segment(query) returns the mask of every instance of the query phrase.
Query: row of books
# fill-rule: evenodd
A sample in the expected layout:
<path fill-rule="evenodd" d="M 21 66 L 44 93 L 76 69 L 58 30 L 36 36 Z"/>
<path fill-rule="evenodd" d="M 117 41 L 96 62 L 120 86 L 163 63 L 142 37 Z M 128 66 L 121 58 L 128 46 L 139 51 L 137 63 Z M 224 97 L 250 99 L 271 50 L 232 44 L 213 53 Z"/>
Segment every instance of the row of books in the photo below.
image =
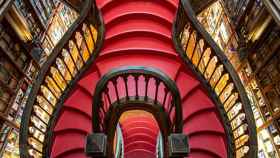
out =
<path fill-rule="evenodd" d="M 25 49 L 17 42 L 15 42 L 14 38 L 9 34 L 5 27 L 1 24 L 0 25 L 0 48 L 3 53 L 5 53 L 7 57 L 11 60 L 21 69 L 25 69 L 28 63 L 28 57 Z"/>
<path fill-rule="evenodd" d="M 32 88 L 32 83 L 35 79 L 38 73 L 38 67 L 32 60 L 30 55 L 25 50 L 22 45 L 17 43 L 13 36 L 12 36 L 6 31 L 7 27 L 5 27 L 0 23 L 0 54 L 1 52 L 0 61 L 0 112 L 5 113 L 6 120 L 4 121 L 0 119 L 0 157 L 11 158 L 19 158 L 19 152 L 18 140 L 19 136 L 18 129 L 20 125 L 23 111 Z M 26 7 L 26 6 L 22 0 L 15 0 L 14 5 L 25 20 L 26 20 L 30 30 L 35 38 L 39 37 L 42 50 L 46 54 L 46 50 L 50 54 L 54 46 L 61 38 L 78 16 L 78 14 L 56 0 L 37 0 L 31 1 L 33 6 L 46 28 L 45 33 L 37 27 L 38 21 L 36 22 Z M 53 12 L 53 4 L 58 7 L 56 11 L 57 14 L 51 15 Z M 41 35 L 45 35 L 47 40 L 45 46 Z M 6 121 L 13 123 L 13 127 Z M 12 93 L 8 91 L 8 89 L 12 90 Z M 52 22 L 47 19 L 52 19 Z M 6 84 L 1 85 L 1 82 Z"/>
<path fill-rule="evenodd" d="M 19 157 L 19 135 L 18 130 L 12 128 L 6 124 L 3 124 L 2 128 L 0 130 L 0 157 L 7 158 L 15 158 Z"/>
<path fill-rule="evenodd" d="M 23 111 L 29 94 L 31 89 L 31 83 L 36 77 L 38 69 L 35 62 L 34 62 L 21 41 L 15 35 L 12 29 L 6 26 L 9 24 L 5 21 L 1 21 L 0 24 L 0 113 L 6 119 L 0 119 L 0 157 L 10 158 L 14 158 L 19 157 L 19 152 L 18 141 L 19 133 L 18 133 Z"/>

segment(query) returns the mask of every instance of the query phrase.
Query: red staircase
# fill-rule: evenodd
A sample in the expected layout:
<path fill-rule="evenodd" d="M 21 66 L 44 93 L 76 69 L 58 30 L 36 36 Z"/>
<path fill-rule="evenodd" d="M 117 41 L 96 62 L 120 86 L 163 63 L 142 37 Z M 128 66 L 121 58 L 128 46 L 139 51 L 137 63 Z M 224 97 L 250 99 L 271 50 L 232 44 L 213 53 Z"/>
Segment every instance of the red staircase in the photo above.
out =
<path fill-rule="evenodd" d="M 227 157 L 227 142 L 223 124 L 219 117 L 216 107 L 209 97 L 199 81 L 190 70 L 182 63 L 173 46 L 171 34 L 172 32 L 172 24 L 176 13 L 178 0 L 97 0 L 97 4 L 100 9 L 103 16 L 106 30 L 105 40 L 103 48 L 95 63 L 75 86 L 73 91 L 66 101 L 53 131 L 54 131 L 53 143 L 51 153 L 51 157 L 56 158 L 85 158 L 84 148 L 86 135 L 91 133 L 91 125 L 92 99 L 96 84 L 102 75 L 113 69 L 123 66 L 142 66 L 155 68 L 159 69 L 175 81 L 182 97 L 182 101 L 184 124 L 184 132 L 189 136 L 190 154 L 190 158 L 223 158 Z M 156 157 L 155 152 L 155 146 L 158 128 L 151 118 L 134 116 L 122 123 L 122 127 L 124 135 L 125 153 L 125 157 L 145 158 Z"/>
<path fill-rule="evenodd" d="M 120 121 L 121 127 L 123 133 L 124 149 L 124 156 L 127 158 L 155 158 L 156 156 L 156 150 L 157 140 L 159 132 L 159 128 L 156 121 L 153 117 L 152 115 L 147 115 L 146 113 L 142 114 L 133 113 L 133 116 L 130 116 L 125 119 L 126 120 Z"/>

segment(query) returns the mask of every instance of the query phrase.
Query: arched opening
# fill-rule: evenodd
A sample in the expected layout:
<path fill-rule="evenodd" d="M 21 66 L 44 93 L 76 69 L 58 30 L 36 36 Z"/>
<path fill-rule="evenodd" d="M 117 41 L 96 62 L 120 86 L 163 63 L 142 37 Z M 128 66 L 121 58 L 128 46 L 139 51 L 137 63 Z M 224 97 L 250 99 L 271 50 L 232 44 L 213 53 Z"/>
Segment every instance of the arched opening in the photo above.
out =
<path fill-rule="evenodd" d="M 92 122 L 93 132 L 97 134 L 87 138 L 89 145 L 86 151 L 89 156 L 95 156 L 96 153 L 104 157 L 113 157 L 114 153 L 116 140 L 114 141 L 118 125 L 123 115 L 132 110 L 144 111 L 150 114 L 154 119 L 162 136 L 162 141 L 163 145 L 160 146 L 163 153 L 162 157 L 167 157 L 172 152 L 168 145 L 170 142 L 169 138 L 173 133 L 180 134 L 182 133 L 182 113 L 180 95 L 175 82 L 162 72 L 158 70 L 150 68 L 133 66 L 129 67 L 125 67 L 113 70 L 104 75 L 101 80 L 97 83 L 93 99 L 93 106 L 92 111 L 93 115 Z M 90 145 L 97 146 L 95 149 L 100 151 L 91 151 Z M 159 135 L 155 135 L 155 141 Z M 159 154 L 150 152 L 156 156 Z M 95 145 L 97 144 L 102 145 L 102 146 Z M 150 150 L 155 152 L 157 150 Z"/>
<path fill-rule="evenodd" d="M 133 116 L 136 120 L 137 119 L 151 120 L 152 124 L 149 123 L 145 125 L 153 125 L 154 128 L 148 128 L 142 127 L 144 128 L 138 128 L 138 130 L 152 134 L 152 139 L 156 141 L 154 144 L 156 145 L 158 135 L 162 135 L 163 144 L 161 151 L 164 151 L 167 156 L 169 150 L 166 148 L 168 144 L 168 137 L 171 132 L 171 122 L 167 114 L 164 110 L 163 106 L 159 104 L 155 104 L 151 99 L 146 100 L 138 98 L 140 99 L 123 102 L 119 104 L 116 102 L 111 105 L 104 119 L 106 125 L 104 130 L 107 137 L 107 154 L 111 157 L 113 156 L 113 152 L 110 152 L 115 150 L 116 142 L 116 138 L 117 128 L 119 124 L 121 129 L 123 124 L 128 118 Z M 150 147 L 155 148 L 150 150 L 150 153 L 156 156 L 158 154 L 156 153 L 157 149 L 151 144 L 149 144 Z M 143 115 L 146 115 L 145 118 L 143 118 Z M 137 130 L 134 129 L 134 132 L 137 132 Z M 126 152 L 126 149 L 123 150 Z M 144 144 L 146 143 L 141 142 Z"/>
<path fill-rule="evenodd" d="M 114 152 L 115 156 L 118 155 L 126 155 L 127 158 L 131 157 L 135 158 L 141 156 L 147 158 L 152 158 L 156 157 L 157 153 L 161 151 L 160 147 L 162 147 L 162 145 L 158 143 L 162 141 L 159 140 L 161 134 L 158 123 L 152 113 L 142 110 L 129 110 L 122 113 L 119 119 L 114 138 Z"/>

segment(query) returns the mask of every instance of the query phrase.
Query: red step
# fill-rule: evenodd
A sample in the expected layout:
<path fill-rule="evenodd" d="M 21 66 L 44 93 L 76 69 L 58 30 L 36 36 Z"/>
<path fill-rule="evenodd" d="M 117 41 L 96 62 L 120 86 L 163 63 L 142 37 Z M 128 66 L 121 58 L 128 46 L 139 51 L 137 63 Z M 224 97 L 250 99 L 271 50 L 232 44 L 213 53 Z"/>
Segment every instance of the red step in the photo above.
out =
<path fill-rule="evenodd" d="M 127 143 L 127 145 L 125 145 L 124 152 L 126 153 L 133 150 L 142 149 L 149 151 L 153 153 L 155 153 L 156 149 L 156 148 L 155 144 L 151 144 L 146 141 L 133 141 L 135 142 Z"/>
<path fill-rule="evenodd" d="M 136 149 L 138 150 L 133 150 L 129 152 L 126 153 L 124 157 L 127 158 L 154 158 L 157 156 L 152 152 L 148 151 L 144 149 Z"/>
<path fill-rule="evenodd" d="M 156 141 L 155 137 L 152 136 L 145 133 L 133 133 L 135 134 L 131 134 L 125 138 L 126 142 L 131 142 L 145 140 L 145 141 L 150 143 L 151 144 L 155 144 L 157 140 Z"/>

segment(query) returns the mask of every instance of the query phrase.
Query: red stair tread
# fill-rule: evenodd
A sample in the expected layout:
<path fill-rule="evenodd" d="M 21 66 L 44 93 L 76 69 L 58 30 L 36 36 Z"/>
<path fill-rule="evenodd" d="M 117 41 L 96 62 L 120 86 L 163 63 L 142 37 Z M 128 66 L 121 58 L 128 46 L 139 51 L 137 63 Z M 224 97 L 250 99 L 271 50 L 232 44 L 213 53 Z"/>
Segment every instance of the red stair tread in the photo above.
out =
<path fill-rule="evenodd" d="M 166 52 L 172 52 L 173 48 L 171 43 L 167 42 L 172 38 L 168 37 L 167 37 L 162 34 L 158 34 L 151 32 L 129 32 L 131 33 L 121 34 L 119 35 L 109 39 L 107 43 L 105 41 L 104 46 L 102 51 L 105 52 L 100 54 L 103 55 L 108 52 L 112 52 L 115 50 L 137 49 L 153 50 L 155 49 L 159 50 L 163 50 Z M 138 46 L 139 42 L 140 42 L 144 45 L 142 46 Z"/>
<path fill-rule="evenodd" d="M 191 106 L 200 105 L 205 104 L 215 106 L 213 102 L 211 100 L 207 95 L 207 93 L 203 90 L 201 86 L 194 91 L 196 92 L 194 92 L 188 96 L 188 98 L 184 101 Z"/>
<path fill-rule="evenodd" d="M 217 124 L 216 122 L 219 122 L 219 119 L 218 119 L 216 114 L 212 111 L 205 111 L 205 112 L 195 115 L 186 122 L 184 126 L 184 132 L 189 133 L 194 133 L 197 131 L 210 130 L 217 131 L 222 133 L 224 132 L 223 127 L 221 124 Z M 205 117 L 206 116 L 208 117 Z"/>
<path fill-rule="evenodd" d="M 198 149 L 207 151 L 213 153 L 213 155 L 216 155 L 222 158 L 226 158 L 227 156 L 227 151 L 224 138 L 220 136 L 207 134 L 203 135 L 196 135 L 189 138 L 189 144 L 191 148 L 191 150 L 193 149 L 197 150 Z"/>
<path fill-rule="evenodd" d="M 149 142 L 143 141 L 133 141 L 135 142 L 128 143 L 125 146 L 124 152 L 128 152 L 136 149 L 143 149 L 154 153 L 156 151 L 156 147 L 155 144 L 150 144 Z"/>
<path fill-rule="evenodd" d="M 115 9 L 112 9 L 108 8 L 109 11 L 112 10 L 111 12 L 107 14 L 106 12 L 104 15 L 104 21 L 106 25 L 114 19 L 118 18 L 118 17 L 127 15 L 132 14 L 141 14 L 145 15 L 148 14 L 152 14 L 160 19 L 164 19 L 170 23 L 172 23 L 173 18 L 163 15 L 165 14 L 169 14 L 170 17 L 170 13 L 169 11 L 165 11 L 164 9 L 158 12 L 155 12 L 151 10 L 153 8 L 145 7 L 134 7 L 130 4 L 127 4 L 131 6 L 130 7 L 128 10 L 120 8 L 113 10 Z M 151 5 L 151 7 L 157 7 L 159 6 Z M 116 13 L 118 10 L 119 12 L 116 15 Z M 122 5 L 124 4 L 123 2 Z"/>
<path fill-rule="evenodd" d="M 141 150 L 139 149 L 135 150 L 134 150 L 126 153 L 124 157 L 127 158 L 155 158 L 156 156 L 155 154 L 149 151 L 142 149 Z"/>
<path fill-rule="evenodd" d="M 185 120 L 194 115 L 196 115 L 196 113 L 198 113 L 202 111 L 208 110 L 212 110 L 216 108 L 212 105 L 206 104 L 198 104 L 196 107 L 195 105 L 191 106 L 189 106 L 191 105 L 187 103 L 189 102 L 185 102 L 181 105 L 184 107 L 183 110 L 183 119 Z M 192 108 L 189 108 L 190 107 Z"/>
<path fill-rule="evenodd" d="M 73 91 L 73 92 L 64 103 L 64 106 L 66 106 L 82 111 L 88 115 L 91 116 L 92 110 L 92 97 L 87 94 L 89 93 L 85 93 L 82 89 L 77 86 L 76 87 Z"/>
<path fill-rule="evenodd" d="M 123 133 L 124 137 L 134 133 L 146 133 L 154 137 L 156 137 L 158 134 L 158 132 L 152 129 L 144 127 L 137 127 L 132 129 L 126 130 L 124 130 Z"/>
<path fill-rule="evenodd" d="M 78 83 L 80 86 L 87 90 L 89 94 L 93 95 L 95 88 L 96 85 L 100 77 L 97 71 L 93 72 L 92 72 L 86 76 L 81 79 Z"/>
<path fill-rule="evenodd" d="M 141 122 L 145 123 L 148 122 L 148 123 L 156 125 L 157 123 L 151 116 L 141 115 L 142 116 L 136 115 L 132 116 L 130 116 L 129 119 L 122 120 L 121 124 L 128 124 L 132 122 Z"/>
<path fill-rule="evenodd" d="M 79 133 L 75 132 L 66 132 L 64 133 L 63 133 L 56 135 L 54 140 L 52 148 L 51 157 L 55 158 L 56 157 L 62 154 L 70 151 L 73 150 L 84 148 L 84 143 L 86 135 L 86 134 Z"/>
<path fill-rule="evenodd" d="M 55 127 L 54 131 L 58 131 L 68 129 L 77 129 L 82 130 L 88 133 L 92 132 L 91 131 L 91 121 L 90 117 L 89 117 L 82 113 L 78 111 L 68 110 L 65 108 L 64 108 L 57 122 L 57 126 Z M 71 120 L 74 115 L 75 117 L 75 122 L 77 122 L 78 123 L 74 123 L 68 120 Z"/>
<path fill-rule="evenodd" d="M 137 127 L 141 127 L 141 126 L 149 128 L 154 130 L 158 130 L 158 128 L 157 124 L 155 124 L 152 122 L 142 121 L 141 117 L 140 119 L 139 117 L 139 121 L 134 121 L 136 122 L 132 121 L 124 123 L 121 124 L 123 129 L 129 129 Z"/>
<path fill-rule="evenodd" d="M 160 15 L 164 15 L 164 17 L 169 18 L 167 19 L 173 20 L 173 16 L 175 11 L 177 10 L 173 9 L 172 11 L 172 6 L 171 6 L 166 2 L 159 3 L 156 1 L 143 0 L 139 1 L 131 0 L 124 0 L 120 1 L 113 1 L 101 10 L 104 12 L 104 19 L 109 19 L 115 15 L 122 14 L 126 12 L 137 12 L 135 11 L 143 12 L 159 13 Z"/>
<path fill-rule="evenodd" d="M 131 31 L 130 32 L 134 30 L 149 30 L 152 32 L 158 32 L 167 36 L 171 37 L 171 33 L 169 29 L 171 27 L 170 23 L 166 22 L 165 24 L 167 25 L 161 25 L 163 24 L 163 20 L 160 20 L 155 17 L 151 16 L 147 18 L 148 17 L 144 17 L 139 14 L 137 15 L 127 15 L 129 16 L 133 16 L 131 20 L 128 21 L 127 18 L 130 18 L 124 16 L 118 19 L 115 20 L 118 20 L 107 24 L 108 28 L 106 34 L 107 38 L 109 38 L 118 34 L 120 34 L 115 30 L 120 30 L 120 32 L 124 32 L 127 30 Z"/>
<path fill-rule="evenodd" d="M 136 134 L 132 134 L 126 137 L 125 140 L 127 142 L 131 142 L 145 140 L 145 141 L 150 143 L 152 144 L 156 144 L 157 141 L 156 138 L 149 135 L 145 133 L 134 133 Z"/>
<path fill-rule="evenodd" d="M 191 74 L 188 74 L 182 71 L 180 71 L 178 75 L 177 80 L 176 82 L 177 86 L 182 98 L 186 95 L 194 88 L 200 85 L 199 81 L 198 81 L 194 78 L 192 78 L 194 77 L 189 75 Z"/>
<path fill-rule="evenodd" d="M 191 115 L 193 115 L 193 113 L 203 109 L 209 109 L 213 108 L 216 109 L 216 107 L 201 88 L 197 88 L 192 94 L 190 94 L 186 100 L 182 102 L 183 109 L 183 113 L 184 119 L 190 116 Z M 216 123 L 220 124 L 220 122 L 218 122 Z"/>
<path fill-rule="evenodd" d="M 140 66 L 149 67 L 161 70 L 161 71 L 166 73 L 170 78 L 175 78 L 177 71 L 179 68 L 181 64 L 169 57 L 170 56 L 167 57 L 163 55 L 159 55 L 152 53 L 143 54 L 144 52 L 141 54 L 134 54 L 134 51 L 132 51 L 122 55 L 120 56 L 116 56 L 112 55 L 105 58 L 103 58 L 98 62 L 96 63 L 101 72 L 102 76 L 114 68 L 116 68 L 124 66 Z"/>

